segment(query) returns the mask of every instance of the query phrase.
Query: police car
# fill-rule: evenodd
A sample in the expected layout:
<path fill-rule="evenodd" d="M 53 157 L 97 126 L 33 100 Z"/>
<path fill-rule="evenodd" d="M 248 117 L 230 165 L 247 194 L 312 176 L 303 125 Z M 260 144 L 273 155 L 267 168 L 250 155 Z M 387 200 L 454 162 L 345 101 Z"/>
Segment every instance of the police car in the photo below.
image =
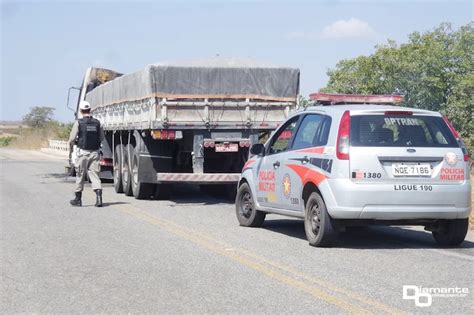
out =
<path fill-rule="evenodd" d="M 393 105 L 403 100 L 401 96 L 376 96 L 346 95 L 315 93 L 310 98 L 325 106 L 311 106 L 292 115 L 276 130 L 265 144 L 254 144 L 251 149 L 252 156 L 243 167 L 236 198 L 236 215 L 241 226 L 261 227 L 267 213 L 271 213 L 303 218 L 305 231 L 309 243 L 314 246 L 329 246 L 335 243 L 338 233 L 350 226 L 379 224 L 388 225 L 420 225 L 431 231 L 436 242 L 442 246 L 455 246 L 463 243 L 468 227 L 468 219 L 471 208 L 471 189 L 468 153 L 457 132 L 446 118 L 437 112 L 403 107 Z"/>

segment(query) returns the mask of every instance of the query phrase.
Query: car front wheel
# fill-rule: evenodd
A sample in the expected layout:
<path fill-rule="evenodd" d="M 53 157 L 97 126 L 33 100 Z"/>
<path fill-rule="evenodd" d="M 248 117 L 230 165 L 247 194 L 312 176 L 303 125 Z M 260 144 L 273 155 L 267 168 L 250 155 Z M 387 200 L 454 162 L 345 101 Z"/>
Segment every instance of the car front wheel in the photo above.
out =
<path fill-rule="evenodd" d="M 261 211 L 256 210 L 255 206 L 249 185 L 247 183 L 243 183 L 239 188 L 237 192 L 236 201 L 236 213 L 238 221 L 241 226 L 252 227 L 260 227 L 263 223 L 266 217 L 266 213 Z"/>

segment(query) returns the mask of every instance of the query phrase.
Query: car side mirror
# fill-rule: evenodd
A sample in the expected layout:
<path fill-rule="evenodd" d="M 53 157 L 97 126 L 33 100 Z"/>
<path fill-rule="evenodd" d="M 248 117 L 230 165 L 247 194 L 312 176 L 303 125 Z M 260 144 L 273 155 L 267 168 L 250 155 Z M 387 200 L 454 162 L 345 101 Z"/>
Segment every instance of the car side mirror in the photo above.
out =
<path fill-rule="evenodd" d="M 253 155 L 257 155 L 262 156 L 264 154 L 265 148 L 263 144 L 259 143 L 252 145 L 251 150 L 250 148 L 250 153 Z"/>

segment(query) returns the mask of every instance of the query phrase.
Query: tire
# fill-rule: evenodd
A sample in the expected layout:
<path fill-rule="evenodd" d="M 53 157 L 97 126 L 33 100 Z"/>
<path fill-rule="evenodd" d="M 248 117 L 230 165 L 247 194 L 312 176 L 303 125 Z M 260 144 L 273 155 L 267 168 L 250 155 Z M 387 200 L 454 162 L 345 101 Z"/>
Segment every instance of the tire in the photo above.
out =
<path fill-rule="evenodd" d="M 314 191 L 307 200 L 305 208 L 305 217 L 304 221 L 305 233 L 308 241 L 311 246 L 320 247 L 327 247 L 333 245 L 337 239 L 338 233 L 334 225 L 334 220 L 329 215 L 322 197 Z"/>
<path fill-rule="evenodd" d="M 266 217 L 266 213 L 255 209 L 253 198 L 248 183 L 243 183 L 239 188 L 237 192 L 236 201 L 236 215 L 239 222 L 240 226 L 251 227 L 261 227 Z"/>
<path fill-rule="evenodd" d="M 164 200 L 169 199 L 170 196 L 172 191 L 172 185 L 166 184 L 156 184 L 154 188 L 154 199 L 159 200 Z"/>
<path fill-rule="evenodd" d="M 131 184 L 133 196 L 137 199 L 149 199 L 153 193 L 154 184 L 146 183 L 142 183 L 138 180 L 139 160 L 139 154 L 137 150 L 134 150 L 131 156 Z"/>
<path fill-rule="evenodd" d="M 460 245 L 464 240 L 468 230 L 469 222 L 469 218 L 463 219 L 444 220 L 440 221 L 440 225 L 438 230 L 432 232 L 433 237 L 439 246 L 444 246 L 451 247 Z"/>
<path fill-rule="evenodd" d="M 123 160 L 122 153 L 124 149 L 122 144 L 120 144 L 115 147 L 113 163 L 113 177 L 114 189 L 116 193 L 122 193 L 124 192 L 123 188 L 122 177 L 122 166 Z"/>
<path fill-rule="evenodd" d="M 130 163 L 129 152 L 131 157 L 132 156 L 133 156 L 134 149 L 132 145 L 131 144 L 127 144 L 124 148 L 123 160 L 122 169 L 122 184 L 124 193 L 128 196 L 132 196 L 133 194 L 131 180 Z"/>

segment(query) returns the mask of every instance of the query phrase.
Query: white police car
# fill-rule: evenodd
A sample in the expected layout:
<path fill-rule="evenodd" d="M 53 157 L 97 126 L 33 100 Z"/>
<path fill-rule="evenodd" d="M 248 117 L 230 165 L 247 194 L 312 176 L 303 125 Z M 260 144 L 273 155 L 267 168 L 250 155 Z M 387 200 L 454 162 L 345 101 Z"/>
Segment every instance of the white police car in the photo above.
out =
<path fill-rule="evenodd" d="M 456 246 L 463 242 L 468 228 L 468 219 L 471 208 L 471 189 L 468 154 L 458 134 L 446 118 L 435 112 L 385 104 L 401 102 L 401 97 L 387 96 L 336 95 L 317 93 L 311 95 L 312 99 L 325 103 L 346 103 L 342 105 L 324 106 L 311 106 L 292 115 L 276 130 L 265 144 L 254 144 L 251 149 L 252 156 L 243 168 L 236 199 L 236 215 L 241 226 L 261 226 L 267 213 L 272 213 L 304 218 L 305 233 L 310 244 L 316 246 L 330 246 L 336 241 L 338 233 L 348 226 L 377 224 L 394 225 L 422 225 L 432 233 L 437 243 L 443 246 Z"/>

